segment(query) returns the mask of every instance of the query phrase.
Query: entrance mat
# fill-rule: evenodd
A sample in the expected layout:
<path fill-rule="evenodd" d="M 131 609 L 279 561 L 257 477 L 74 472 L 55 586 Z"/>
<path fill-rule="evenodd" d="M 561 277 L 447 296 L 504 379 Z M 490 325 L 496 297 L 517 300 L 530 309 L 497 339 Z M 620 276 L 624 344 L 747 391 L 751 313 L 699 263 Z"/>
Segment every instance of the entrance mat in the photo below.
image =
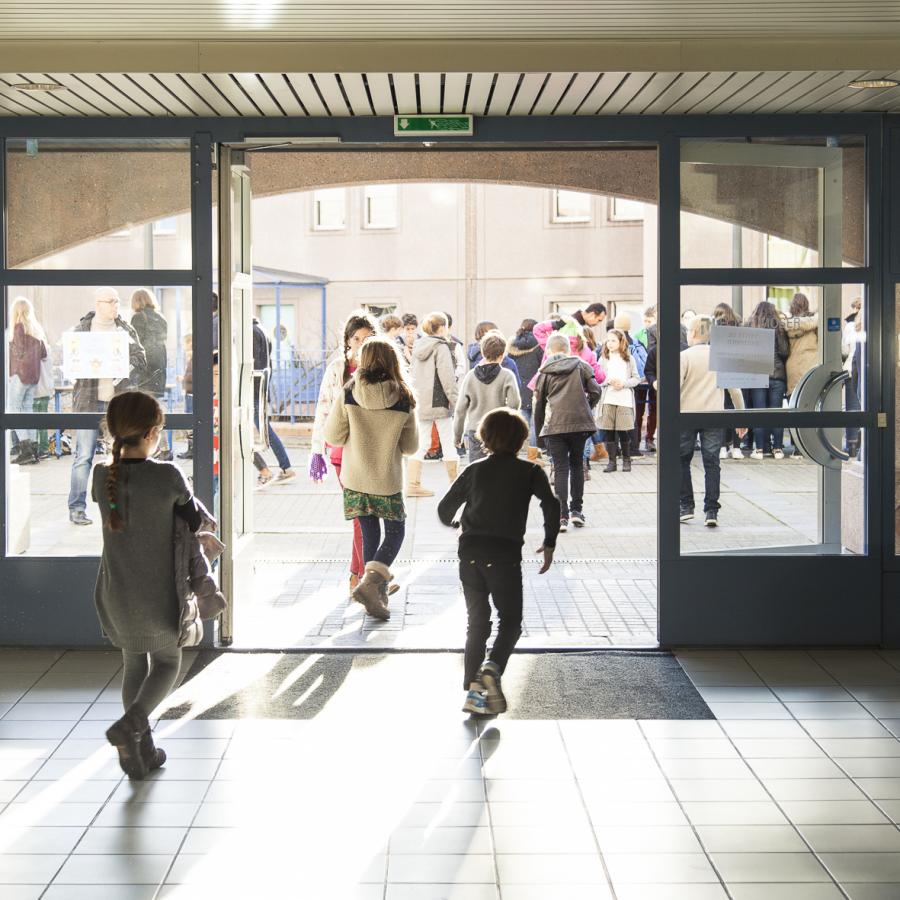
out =
<path fill-rule="evenodd" d="M 402 714 L 427 706 L 430 710 L 446 708 L 450 716 L 460 708 L 462 696 L 462 655 L 457 653 L 247 653 L 201 649 L 197 654 L 163 718 L 237 719 L 242 718 L 311 719 L 324 712 L 342 716 L 344 708 L 384 709 L 386 715 Z M 511 659 L 502 683 L 510 706 L 507 719 L 710 719 L 715 718 L 676 660 L 667 652 L 598 651 L 517 653 Z"/>

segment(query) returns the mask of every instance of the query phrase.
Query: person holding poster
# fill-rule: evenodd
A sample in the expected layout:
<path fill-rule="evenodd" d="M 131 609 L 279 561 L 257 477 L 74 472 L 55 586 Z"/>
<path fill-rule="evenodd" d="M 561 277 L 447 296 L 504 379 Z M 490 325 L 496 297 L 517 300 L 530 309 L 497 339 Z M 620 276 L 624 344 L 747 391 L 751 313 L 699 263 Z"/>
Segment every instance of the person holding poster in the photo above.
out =
<path fill-rule="evenodd" d="M 86 314 L 72 330 L 63 336 L 64 352 L 64 375 L 73 381 L 72 410 L 77 413 L 104 413 L 112 396 L 143 385 L 147 364 L 146 354 L 137 334 L 119 315 L 120 296 L 114 288 L 104 287 L 96 290 L 94 296 L 94 310 Z M 71 473 L 68 506 L 70 523 L 81 526 L 91 525 L 92 521 L 86 514 L 86 493 L 99 435 L 98 429 L 84 429 L 76 431 L 76 445 Z M 124 344 L 127 348 L 127 358 L 122 348 Z"/>

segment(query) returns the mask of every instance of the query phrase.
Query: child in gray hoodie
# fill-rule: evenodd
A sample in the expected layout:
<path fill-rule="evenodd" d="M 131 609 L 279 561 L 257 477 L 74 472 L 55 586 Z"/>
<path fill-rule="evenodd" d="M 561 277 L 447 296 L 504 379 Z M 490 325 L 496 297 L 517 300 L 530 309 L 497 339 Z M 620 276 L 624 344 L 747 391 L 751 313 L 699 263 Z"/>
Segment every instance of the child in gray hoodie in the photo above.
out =
<path fill-rule="evenodd" d="M 507 350 L 506 340 L 499 331 L 493 330 L 483 336 L 480 343 L 482 361 L 467 373 L 461 385 L 454 416 L 455 439 L 457 446 L 461 446 L 465 437 L 470 463 L 486 457 L 486 453 L 475 432 L 484 416 L 495 409 L 506 407 L 517 411 L 520 406 L 520 393 L 515 375 L 501 365 Z"/>

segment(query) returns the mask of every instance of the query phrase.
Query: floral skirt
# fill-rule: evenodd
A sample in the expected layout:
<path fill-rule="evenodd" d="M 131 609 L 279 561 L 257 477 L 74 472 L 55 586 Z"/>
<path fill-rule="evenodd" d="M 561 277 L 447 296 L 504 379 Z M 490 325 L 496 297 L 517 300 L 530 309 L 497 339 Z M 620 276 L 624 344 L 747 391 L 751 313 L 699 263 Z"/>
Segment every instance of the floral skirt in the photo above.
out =
<path fill-rule="evenodd" d="M 349 520 L 364 516 L 375 516 L 382 519 L 397 521 L 405 521 L 406 515 L 402 491 L 391 495 L 377 495 L 359 492 L 344 488 L 343 493 L 345 519 Z"/>

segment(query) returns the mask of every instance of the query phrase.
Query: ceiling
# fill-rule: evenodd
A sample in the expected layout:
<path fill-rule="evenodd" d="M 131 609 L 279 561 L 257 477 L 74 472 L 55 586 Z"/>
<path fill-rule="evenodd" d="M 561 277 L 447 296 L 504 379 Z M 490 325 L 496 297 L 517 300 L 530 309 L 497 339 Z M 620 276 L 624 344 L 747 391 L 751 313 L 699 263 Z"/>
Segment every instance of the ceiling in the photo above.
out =
<path fill-rule="evenodd" d="M 336 116 L 340 117 L 465 111 L 478 116 L 611 115 L 854 112 L 900 112 L 900 88 L 860 91 L 846 87 L 853 79 L 887 77 L 900 80 L 900 70 L 854 70 L 840 71 L 585 72 L 365 73 L 211 73 L 21 72 L 0 74 L 0 116 L 220 116 L 231 117 Z M 29 93 L 11 87 L 22 82 L 54 82 L 64 89 L 50 93 Z"/>
<path fill-rule="evenodd" d="M 0 0 L 0 32 L 6 40 L 86 39 L 210 39 L 227 40 L 364 39 L 536 39 L 545 40 L 588 39 L 623 40 L 722 38 L 761 36 L 792 38 L 870 36 L 879 38 L 900 37 L 900 5 L 894 0 L 635 0 L 355 0 L 126 0 Z"/>

